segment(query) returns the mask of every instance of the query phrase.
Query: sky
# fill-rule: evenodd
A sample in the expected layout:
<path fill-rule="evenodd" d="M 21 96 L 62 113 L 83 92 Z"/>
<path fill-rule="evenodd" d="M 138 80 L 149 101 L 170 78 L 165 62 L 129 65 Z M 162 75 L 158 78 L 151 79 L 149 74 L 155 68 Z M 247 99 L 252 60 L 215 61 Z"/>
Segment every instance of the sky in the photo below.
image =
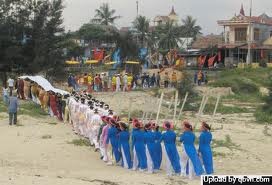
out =
<path fill-rule="evenodd" d="M 244 5 L 245 14 L 249 15 L 250 0 L 139 0 L 139 14 L 147 17 L 151 22 L 156 15 L 168 15 L 170 12 L 173 5 L 178 16 L 179 15 L 180 19 L 184 18 L 188 15 L 190 15 L 197 19 L 197 23 L 202 27 L 202 33 L 207 34 L 216 34 L 221 33 L 223 29 L 217 25 L 217 20 L 223 20 L 232 18 L 235 14 L 239 14 L 241 4 Z M 110 7 L 116 10 L 116 15 L 120 15 L 122 18 L 115 22 L 117 27 L 130 26 L 137 15 L 136 6 L 136 0 L 64 0 L 65 9 L 64 12 L 64 23 L 66 31 L 70 30 L 73 31 L 77 30 L 82 24 L 87 23 L 94 17 L 96 9 L 103 3 L 109 3 Z M 265 12 L 272 17 L 272 0 L 253 0 L 253 15 L 259 15 Z"/>

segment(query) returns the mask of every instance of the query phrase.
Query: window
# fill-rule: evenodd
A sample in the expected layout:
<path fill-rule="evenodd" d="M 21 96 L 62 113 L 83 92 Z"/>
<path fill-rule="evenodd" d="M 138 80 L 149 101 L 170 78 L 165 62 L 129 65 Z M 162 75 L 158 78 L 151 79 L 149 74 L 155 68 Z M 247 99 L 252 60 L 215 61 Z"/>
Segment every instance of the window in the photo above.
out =
<path fill-rule="evenodd" d="M 247 28 L 235 28 L 235 41 L 238 42 L 242 42 L 247 40 Z"/>
<path fill-rule="evenodd" d="M 255 41 L 259 41 L 260 39 L 260 30 L 258 29 L 254 29 L 254 39 Z"/>

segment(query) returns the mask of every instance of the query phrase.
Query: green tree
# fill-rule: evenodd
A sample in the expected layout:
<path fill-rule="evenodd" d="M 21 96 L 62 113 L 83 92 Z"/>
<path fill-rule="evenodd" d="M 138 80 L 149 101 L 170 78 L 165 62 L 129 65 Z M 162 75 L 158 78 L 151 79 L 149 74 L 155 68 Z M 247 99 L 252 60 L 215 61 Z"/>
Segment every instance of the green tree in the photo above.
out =
<path fill-rule="evenodd" d="M 104 3 L 99 7 L 100 8 L 95 10 L 96 14 L 94 19 L 91 20 L 92 22 L 97 23 L 104 25 L 111 25 L 115 23 L 113 22 L 121 17 L 119 16 L 115 16 L 116 10 L 114 9 L 110 9 L 109 5 L 108 3 Z"/>
<path fill-rule="evenodd" d="M 197 35 L 201 34 L 201 27 L 198 25 L 196 25 L 197 20 L 195 19 L 191 16 L 188 16 L 184 19 L 182 19 L 183 26 L 182 24 L 181 28 L 181 32 L 183 35 L 183 36 L 187 37 L 191 37 L 195 39 Z"/>
<path fill-rule="evenodd" d="M 145 44 L 146 41 L 147 43 L 149 32 L 149 20 L 144 16 L 139 16 L 134 20 L 133 25 L 136 30 L 137 30 L 137 35 L 138 33 L 140 37 L 141 45 L 144 46 Z"/>
<path fill-rule="evenodd" d="M 179 27 L 175 26 L 173 22 L 171 21 L 169 21 L 165 24 L 164 24 L 157 26 L 155 31 L 158 39 L 158 45 L 160 49 L 168 50 L 178 48 L 178 42 L 180 42 L 180 36 Z"/>
<path fill-rule="evenodd" d="M 64 46 L 62 45 L 64 30 L 62 26 L 62 22 L 63 0 L 50 0 L 52 1 L 39 0 L 35 1 L 31 0 L 0 0 L 0 62 L 20 72 L 29 73 L 36 73 L 41 71 L 46 72 L 57 70 L 63 64 L 62 51 Z"/>

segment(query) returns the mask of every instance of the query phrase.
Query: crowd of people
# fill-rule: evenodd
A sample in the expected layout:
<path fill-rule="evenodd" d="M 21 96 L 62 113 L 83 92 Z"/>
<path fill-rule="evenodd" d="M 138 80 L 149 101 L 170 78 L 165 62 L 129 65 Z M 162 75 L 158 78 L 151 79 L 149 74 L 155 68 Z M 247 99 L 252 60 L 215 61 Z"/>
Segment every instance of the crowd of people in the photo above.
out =
<path fill-rule="evenodd" d="M 96 74 L 94 75 L 85 73 L 84 75 L 79 75 L 75 76 L 70 74 L 67 81 L 69 87 L 76 91 L 84 89 L 90 92 L 105 92 L 109 91 L 116 92 L 122 91 L 127 92 L 135 89 L 144 88 L 144 89 L 148 88 L 152 88 L 156 87 L 161 88 L 161 87 L 168 88 L 172 87 L 176 89 L 178 82 L 177 72 L 172 72 L 171 76 L 167 71 L 162 75 L 160 72 L 154 73 L 151 75 L 145 72 L 141 74 L 133 74 L 129 73 L 121 74 L 115 74 L 109 77 L 106 73 Z"/>
<path fill-rule="evenodd" d="M 77 92 L 73 91 L 71 95 L 67 94 L 63 95 L 50 91 L 45 91 L 39 84 L 28 79 L 24 79 L 18 78 L 13 87 L 9 83 L 9 90 L 19 92 L 13 97 L 17 99 L 16 95 L 22 99 L 29 99 L 38 104 L 49 114 L 56 117 L 60 120 L 71 124 L 73 131 L 77 134 L 88 139 L 90 143 L 101 156 L 100 159 L 104 161 L 107 165 L 117 165 L 127 169 L 143 171 L 150 173 L 155 173 L 162 169 L 165 170 L 168 176 L 177 175 L 186 176 L 191 179 L 202 174 L 213 174 L 213 160 L 211 146 L 212 135 L 210 131 L 210 126 L 203 121 L 200 128 L 201 132 L 199 138 L 199 147 L 197 151 L 194 144 L 196 137 L 193 131 L 193 126 L 187 121 L 183 121 L 182 126 L 183 134 L 180 135 L 179 140 L 182 144 L 182 153 L 179 153 L 176 142 L 177 135 L 174 129 L 174 125 L 168 121 L 164 121 L 162 128 L 150 119 L 147 124 L 137 119 L 121 120 L 108 104 L 98 100 L 85 90 Z M 17 116 L 14 120 L 16 125 Z M 12 102 L 10 97 L 8 103 Z"/>
<path fill-rule="evenodd" d="M 51 90 L 47 91 L 43 88 L 37 83 L 28 79 L 19 78 L 16 80 L 9 78 L 6 85 L 5 83 L 2 89 L 3 102 L 8 106 L 8 108 L 10 115 L 10 125 L 13 121 L 15 125 L 17 121 L 17 116 L 18 102 L 17 98 L 24 100 L 30 100 L 41 106 L 41 108 L 51 116 L 54 116 L 58 118 L 58 120 L 62 121 L 64 120 L 66 103 L 68 94 L 64 95 L 60 93 L 55 92 Z"/>
<path fill-rule="evenodd" d="M 150 120 L 147 124 L 143 124 L 139 119 L 121 120 L 108 105 L 92 97 L 92 95 L 85 92 L 81 93 L 73 92 L 71 97 L 68 98 L 69 121 L 75 133 L 89 139 L 91 146 L 94 146 L 95 151 L 100 151 L 101 159 L 108 165 L 118 165 L 124 168 L 133 170 L 146 171 L 149 173 L 155 173 L 163 168 L 162 161 L 166 164 L 164 168 L 168 176 L 175 175 L 187 176 L 190 178 L 204 174 L 213 174 L 213 164 L 212 153 L 210 144 L 212 139 L 212 135 L 210 131 L 210 126 L 206 123 L 202 121 L 201 128 L 201 133 L 199 139 L 199 148 L 197 151 L 194 145 L 195 140 L 195 136 L 192 125 L 187 121 L 182 123 L 183 135 L 182 133 L 179 140 L 183 145 L 183 153 L 179 154 L 176 143 L 177 134 L 175 133 L 173 124 L 168 121 L 164 121 L 162 128 L 157 124 Z M 163 128 L 163 132 L 159 131 Z"/>
<path fill-rule="evenodd" d="M 208 82 L 208 76 L 207 72 L 202 73 L 204 72 L 201 70 L 197 71 L 196 71 L 194 75 L 194 83 L 198 85 L 199 86 L 201 86 L 203 84 L 207 84 Z"/>

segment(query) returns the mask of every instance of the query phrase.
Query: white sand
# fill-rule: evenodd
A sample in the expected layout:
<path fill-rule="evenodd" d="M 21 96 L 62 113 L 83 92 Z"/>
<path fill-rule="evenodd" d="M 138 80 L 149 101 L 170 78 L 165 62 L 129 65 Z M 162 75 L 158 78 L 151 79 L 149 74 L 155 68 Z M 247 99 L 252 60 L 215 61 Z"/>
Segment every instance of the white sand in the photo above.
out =
<path fill-rule="evenodd" d="M 122 169 L 121 167 L 107 166 L 99 159 L 99 154 L 94 152 L 93 148 L 76 146 L 66 143 L 79 138 L 71 132 L 71 127 L 62 123 L 55 125 L 47 124 L 57 121 L 53 118 L 39 119 L 35 119 L 28 116 L 19 116 L 19 121 L 23 126 L 18 127 L 14 126 L 8 126 L 7 113 L 0 113 L 0 127 L 1 131 L 0 138 L 0 185 L 30 185 L 34 184 L 41 185 L 77 185 L 102 184 L 106 185 L 125 184 L 134 185 L 142 184 L 153 185 L 195 184 L 199 184 L 199 180 L 190 181 L 181 177 L 168 178 L 164 172 L 154 175 Z M 215 130 L 213 133 L 215 140 L 224 140 L 226 135 L 229 135 L 234 143 L 239 145 L 238 149 L 230 150 L 225 147 L 216 148 L 215 151 L 225 153 L 226 157 L 219 156 L 214 159 L 216 174 L 271 174 L 272 170 L 272 133 L 271 126 L 267 129 L 268 134 L 264 134 L 264 125 L 260 125 L 256 123 L 252 114 L 234 114 L 232 115 L 217 115 L 213 128 L 220 128 L 222 124 L 223 129 Z M 114 108 L 119 104 L 112 97 L 108 97 L 109 102 Z M 141 98 L 135 109 L 144 105 L 145 101 Z M 187 113 L 186 117 L 196 123 L 198 120 Z M 203 116 L 201 119 L 207 120 L 211 124 L 210 116 Z M 49 135 L 53 137 L 49 139 L 41 139 L 44 135 Z M 123 109 L 127 109 L 127 100 L 125 97 L 123 101 L 126 105 Z"/>

